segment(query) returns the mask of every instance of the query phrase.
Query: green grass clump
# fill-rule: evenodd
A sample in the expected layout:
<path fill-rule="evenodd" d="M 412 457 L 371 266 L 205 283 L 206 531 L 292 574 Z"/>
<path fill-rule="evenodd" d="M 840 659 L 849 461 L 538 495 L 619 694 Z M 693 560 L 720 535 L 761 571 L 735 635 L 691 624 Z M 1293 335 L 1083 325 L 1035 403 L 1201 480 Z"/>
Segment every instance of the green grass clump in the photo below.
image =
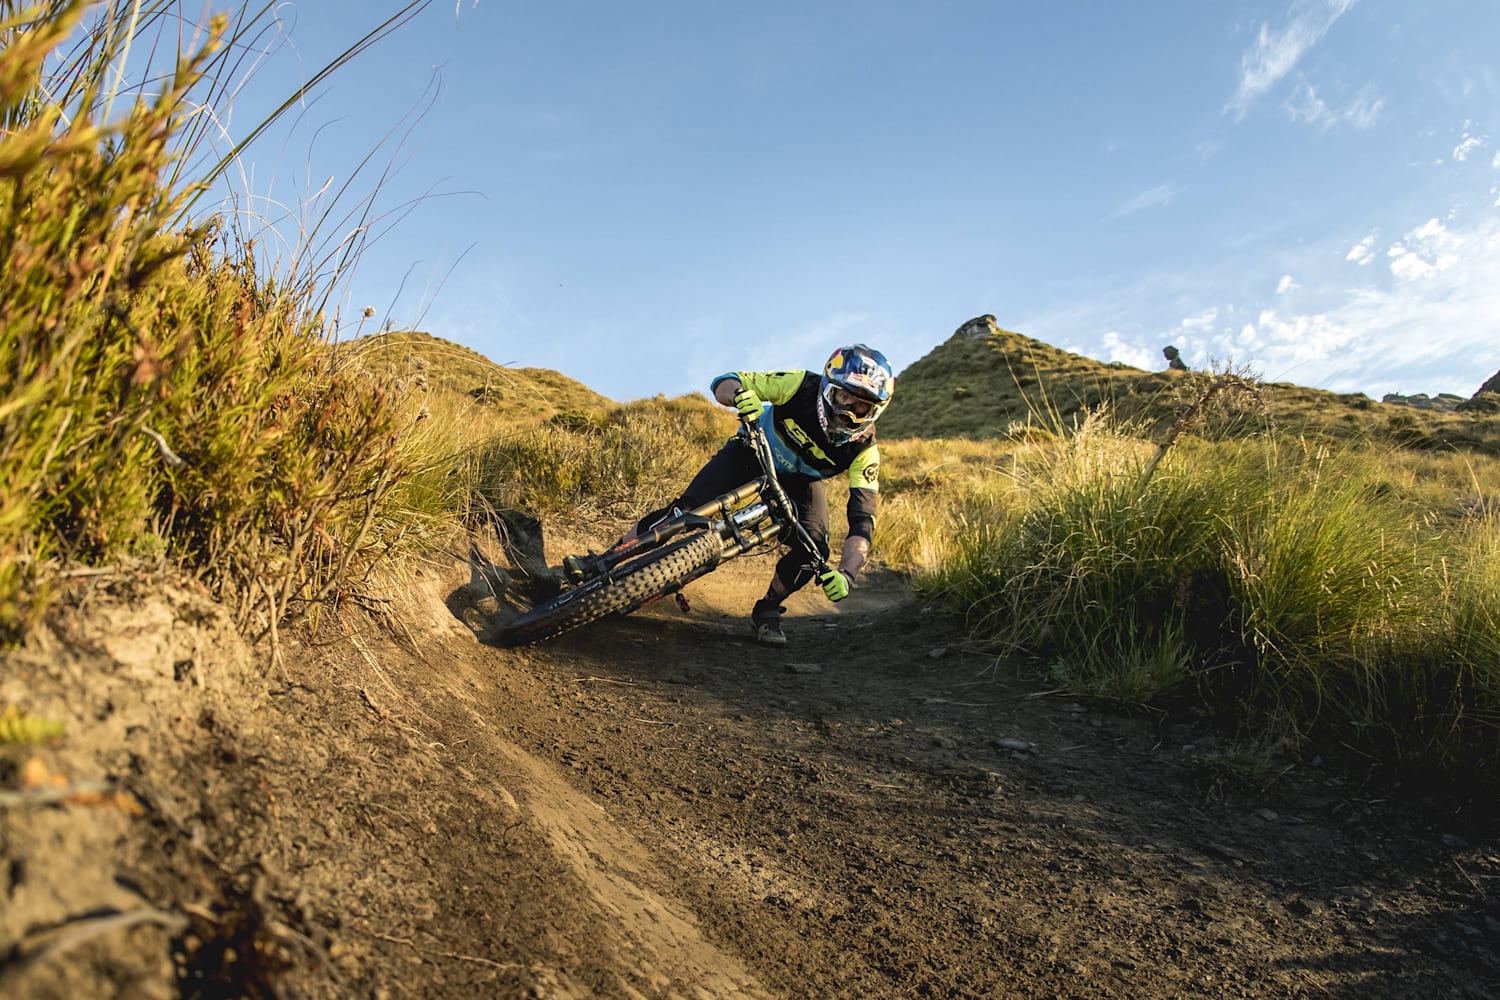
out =
<path fill-rule="evenodd" d="M 1451 513 L 1433 512 L 1433 483 L 1400 482 L 1403 467 L 1385 447 L 1308 447 L 1285 437 L 1213 443 L 1195 440 L 1166 454 L 1128 426 L 1095 420 L 1064 441 L 1018 451 L 1004 490 L 969 488 L 967 506 L 956 521 L 953 556 L 921 584 L 965 612 L 975 633 L 1003 650 L 1039 657 L 1053 681 L 1079 694 L 1118 701 L 1161 704 L 1186 696 L 1200 700 L 1252 733 L 1291 732 L 1357 746 L 1390 762 L 1431 764 L 1500 776 L 1500 577 L 1495 517 L 1470 514 L 1455 532 Z"/>
<path fill-rule="evenodd" d="M 145 433 L 167 388 L 163 383 L 180 352 L 184 314 L 172 293 L 189 250 L 204 234 L 166 232 L 183 199 L 157 184 L 170 159 L 166 148 L 206 52 L 184 61 L 154 101 L 138 101 L 125 121 L 110 125 L 95 119 L 96 93 L 85 90 L 71 118 L 40 89 L 43 66 L 50 53 L 76 28 L 86 5 L 74 3 L 50 16 L 7 4 L 0 32 L 9 41 L 0 64 L 0 117 L 9 132 L 0 152 L 0 367 L 6 374 L 0 406 L 0 630 L 38 612 L 40 602 L 24 595 L 39 564 L 51 557 L 110 558 L 138 537 L 148 518 L 159 470 L 149 461 L 156 448 Z"/>
<path fill-rule="evenodd" d="M 1371 669 L 1428 624 L 1431 605 L 1424 569 L 1435 552 L 1432 539 L 1401 504 L 1372 477 L 1373 465 L 1363 454 L 1311 455 L 1289 467 L 1274 465 L 1260 483 L 1247 472 L 1243 503 L 1226 512 L 1219 539 L 1237 634 L 1258 669 L 1250 676 L 1252 697 L 1311 721 L 1327 703 L 1353 724 L 1363 725 L 1376 716 L 1381 686 Z"/>
<path fill-rule="evenodd" d="M 1212 528 L 1213 484 L 1173 475 L 1158 475 L 1142 483 L 1152 452 L 1148 442 L 1116 433 L 1097 420 L 1054 445 L 1030 446 L 1017 454 L 1006 492 L 972 493 L 959 518 L 955 557 L 924 584 L 967 610 L 975 630 L 1014 651 L 1024 650 L 1048 657 L 1055 678 L 1080 691 L 1128 702 L 1172 694 L 1190 677 L 1186 636 L 1203 598 L 1200 583 Z"/>
<path fill-rule="evenodd" d="M 1434 763 L 1445 772 L 1460 774 L 1477 770 L 1481 777 L 1493 778 L 1500 755 L 1500 512 L 1492 508 L 1473 515 L 1449 535 L 1444 558 L 1431 572 L 1435 591 L 1432 610 L 1436 625 L 1403 650 L 1392 677 L 1394 689 L 1388 701 L 1406 709 L 1390 732 L 1391 753 L 1402 759 Z"/>
<path fill-rule="evenodd" d="M 44 743 L 61 738 L 66 733 L 66 727 L 63 723 L 30 714 L 14 705 L 6 704 L 0 711 L 0 747 L 36 744 Z"/>

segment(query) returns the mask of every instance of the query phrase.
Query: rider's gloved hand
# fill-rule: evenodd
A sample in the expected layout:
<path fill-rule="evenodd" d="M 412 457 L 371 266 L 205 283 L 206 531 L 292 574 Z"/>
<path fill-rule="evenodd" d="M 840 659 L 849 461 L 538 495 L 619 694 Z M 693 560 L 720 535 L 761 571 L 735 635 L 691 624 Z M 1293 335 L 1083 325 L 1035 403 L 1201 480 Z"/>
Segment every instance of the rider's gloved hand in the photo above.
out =
<path fill-rule="evenodd" d="M 742 419 L 751 420 L 759 417 L 762 411 L 763 401 L 752 389 L 742 387 L 733 397 L 734 404 Z"/>
<path fill-rule="evenodd" d="M 851 576 L 842 570 L 829 569 L 817 578 L 829 600 L 836 602 L 846 598 L 850 592 Z"/>

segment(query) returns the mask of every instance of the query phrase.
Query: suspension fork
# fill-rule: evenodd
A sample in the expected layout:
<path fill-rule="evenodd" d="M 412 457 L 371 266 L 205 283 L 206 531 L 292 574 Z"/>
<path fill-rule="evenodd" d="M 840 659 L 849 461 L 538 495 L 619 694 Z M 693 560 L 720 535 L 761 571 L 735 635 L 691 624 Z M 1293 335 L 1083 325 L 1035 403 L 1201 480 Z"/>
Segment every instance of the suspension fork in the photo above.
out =
<path fill-rule="evenodd" d="M 827 560 L 818 555 L 818 548 L 796 514 L 794 507 L 777 478 L 774 456 L 764 430 L 760 425 L 758 417 L 747 419 L 742 417 L 740 433 L 752 447 L 764 472 L 764 493 L 778 513 L 777 521 L 784 520 L 807 552 L 815 561 L 813 568 L 816 575 L 820 576 L 832 569 Z"/>

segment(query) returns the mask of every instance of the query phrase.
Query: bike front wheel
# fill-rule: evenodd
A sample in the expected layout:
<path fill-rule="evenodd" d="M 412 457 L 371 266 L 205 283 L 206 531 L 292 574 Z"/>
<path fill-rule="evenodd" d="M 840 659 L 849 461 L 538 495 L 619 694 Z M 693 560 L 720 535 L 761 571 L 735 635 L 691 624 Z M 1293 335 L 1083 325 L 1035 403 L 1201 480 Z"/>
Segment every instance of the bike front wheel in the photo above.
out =
<path fill-rule="evenodd" d="M 612 570 L 608 576 L 599 577 L 567 590 L 522 615 L 500 632 L 498 638 L 505 646 L 521 646 L 544 640 L 616 612 L 627 613 L 637 609 L 649 601 L 679 589 L 682 585 L 712 568 L 720 558 L 723 546 L 720 538 L 712 532 L 698 532 L 651 551 Z"/>

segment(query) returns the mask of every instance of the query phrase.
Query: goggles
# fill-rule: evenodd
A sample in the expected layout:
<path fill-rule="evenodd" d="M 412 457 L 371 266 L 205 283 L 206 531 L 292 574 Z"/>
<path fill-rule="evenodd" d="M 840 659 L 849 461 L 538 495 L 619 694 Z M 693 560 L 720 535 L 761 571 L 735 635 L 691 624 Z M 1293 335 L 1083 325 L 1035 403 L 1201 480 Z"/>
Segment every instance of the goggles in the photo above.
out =
<path fill-rule="evenodd" d="M 847 413 L 852 417 L 859 421 L 867 420 L 876 410 L 876 403 L 848 391 L 839 386 L 833 385 L 830 394 L 833 405 L 839 410 Z"/>

